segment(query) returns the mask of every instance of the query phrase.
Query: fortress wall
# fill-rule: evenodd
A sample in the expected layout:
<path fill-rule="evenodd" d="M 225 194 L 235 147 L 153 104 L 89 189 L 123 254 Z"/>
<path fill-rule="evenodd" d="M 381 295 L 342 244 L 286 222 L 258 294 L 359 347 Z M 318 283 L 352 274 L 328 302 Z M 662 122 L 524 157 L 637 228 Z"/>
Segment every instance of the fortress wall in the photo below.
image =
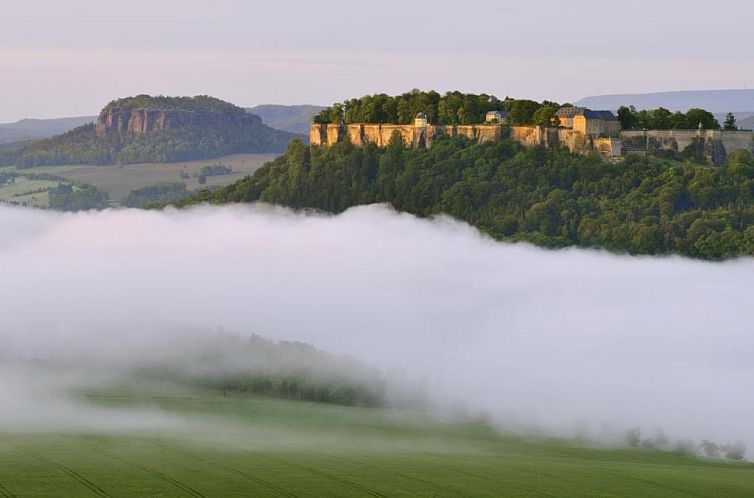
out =
<path fill-rule="evenodd" d="M 364 125 L 360 124 L 351 124 L 346 126 L 346 134 L 351 143 L 357 146 L 362 146 L 364 142 Z"/>
<path fill-rule="evenodd" d="M 341 132 L 342 130 L 340 125 L 334 124 L 327 124 L 326 127 L 326 133 L 327 145 L 330 146 L 335 144 L 342 140 L 343 137 Z"/>
<path fill-rule="evenodd" d="M 619 154 L 624 143 L 632 138 L 648 136 L 658 142 L 662 148 L 682 150 L 691 145 L 695 145 L 711 164 L 724 164 L 728 152 L 744 149 L 754 153 L 754 133 L 747 131 L 693 130 L 636 130 L 621 131 L 619 139 L 608 140 L 590 136 L 576 130 L 561 128 L 545 128 L 537 126 L 524 126 L 504 127 L 500 125 L 465 125 L 453 126 L 431 125 L 424 127 L 415 127 L 411 125 L 377 124 L 351 124 L 347 125 L 327 124 L 313 124 L 310 130 L 310 144 L 315 145 L 332 145 L 346 139 L 358 147 L 372 142 L 379 147 L 387 147 L 394 132 L 398 132 L 407 146 L 415 147 L 424 146 L 429 147 L 436 138 L 442 136 L 463 136 L 481 143 L 499 140 L 507 136 L 525 147 L 544 146 L 551 148 L 564 146 L 575 153 L 587 153 L 596 150 L 606 157 L 614 157 Z"/>
<path fill-rule="evenodd" d="M 418 142 L 414 127 L 410 125 L 401 125 L 363 124 L 363 142 L 355 145 L 362 145 L 366 143 L 373 143 L 379 147 L 387 147 L 394 132 L 398 132 L 406 145 L 411 146 Z"/>
<path fill-rule="evenodd" d="M 593 151 L 593 145 L 592 141 L 588 136 L 577 130 L 562 128 L 558 128 L 556 131 L 559 143 L 568 148 L 571 152 L 578 153 L 587 153 Z"/>
<path fill-rule="evenodd" d="M 312 124 L 310 128 L 309 138 L 311 145 L 317 145 L 317 146 L 325 144 L 327 141 L 327 136 L 326 125 L 318 124 Z"/>
<path fill-rule="evenodd" d="M 700 136 L 706 140 L 720 140 L 728 152 L 741 149 L 750 150 L 754 150 L 754 134 L 750 131 L 733 131 L 711 130 L 703 130 L 700 132 L 697 130 L 647 130 L 645 134 L 649 137 L 658 139 L 662 141 L 669 139 L 674 139 L 678 145 L 678 150 L 681 151 L 688 146 L 693 144 L 695 138 Z M 641 130 L 627 130 L 620 133 L 621 139 L 626 139 L 634 137 L 644 137 L 645 132 Z"/>
<path fill-rule="evenodd" d="M 644 130 L 628 130 L 621 132 L 620 136 L 624 140 L 637 137 L 647 137 L 656 139 L 666 148 L 671 148 L 673 143 L 677 144 L 677 151 L 681 152 L 687 147 L 693 145 L 700 147 L 704 155 L 711 164 L 720 165 L 725 163 L 727 153 L 737 150 L 747 150 L 754 153 L 754 133 L 747 131 L 697 130 Z"/>
<path fill-rule="evenodd" d="M 714 131 L 712 132 L 707 132 L 712 134 L 714 139 L 719 139 L 728 153 L 738 150 L 747 150 L 754 153 L 754 134 L 750 131 Z"/>
<path fill-rule="evenodd" d="M 470 125 L 454 126 L 430 125 L 420 128 L 409 125 L 377 124 L 352 124 L 346 125 L 324 124 L 313 124 L 310 129 L 310 144 L 315 145 L 332 145 L 347 138 L 352 143 L 357 146 L 362 146 L 370 142 L 380 147 L 387 147 L 394 132 L 398 132 L 407 146 L 417 147 L 421 145 L 431 146 L 433 140 L 441 136 L 465 136 L 470 139 L 481 142 L 501 140 L 504 134 L 502 125 Z"/>
<path fill-rule="evenodd" d="M 651 138 L 655 138 L 662 143 L 669 143 L 673 141 L 677 144 L 679 152 L 683 150 L 694 143 L 694 139 L 698 137 L 698 130 L 647 130 L 646 135 Z M 620 132 L 620 139 L 625 140 L 636 137 L 644 137 L 645 133 L 643 130 L 627 130 Z"/>
<path fill-rule="evenodd" d="M 622 142 L 619 138 L 593 138 L 593 149 L 599 153 L 599 155 L 605 159 L 611 159 L 622 155 Z"/>
<path fill-rule="evenodd" d="M 514 126 L 510 128 L 510 138 L 518 142 L 525 147 L 532 147 L 543 144 L 543 135 L 541 127 L 537 126 Z"/>
<path fill-rule="evenodd" d="M 476 134 L 475 127 L 471 125 L 463 125 L 455 127 L 455 135 L 459 136 L 463 136 L 467 138 L 472 140 L 476 140 Z"/>
<path fill-rule="evenodd" d="M 432 125 L 428 125 L 425 129 L 425 145 L 427 148 L 431 147 L 433 141 L 437 138 L 443 136 L 454 136 L 455 131 L 454 127 L 450 126 Z"/>
<path fill-rule="evenodd" d="M 482 143 L 493 141 L 497 141 L 501 140 L 502 136 L 502 125 L 476 125 L 477 140 Z"/>

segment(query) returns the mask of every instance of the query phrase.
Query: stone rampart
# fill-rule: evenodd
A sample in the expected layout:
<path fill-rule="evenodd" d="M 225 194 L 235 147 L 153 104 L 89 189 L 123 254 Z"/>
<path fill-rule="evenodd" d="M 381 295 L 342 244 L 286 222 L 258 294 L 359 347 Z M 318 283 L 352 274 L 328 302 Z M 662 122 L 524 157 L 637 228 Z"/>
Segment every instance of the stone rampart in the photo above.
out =
<path fill-rule="evenodd" d="M 614 158 L 621 155 L 623 151 L 640 150 L 634 142 L 640 142 L 646 137 L 662 148 L 671 149 L 681 152 L 688 146 L 698 147 L 700 152 L 712 164 L 724 164 L 727 153 L 742 149 L 754 152 L 754 133 L 747 131 L 695 130 L 673 130 L 621 131 L 619 138 L 604 138 L 588 135 L 574 129 L 536 126 L 470 125 L 432 125 L 422 126 L 387 124 L 313 124 L 310 131 L 310 144 L 315 145 L 332 145 L 347 139 L 358 147 L 371 142 L 379 147 L 386 147 L 396 131 L 408 147 L 429 147 L 438 136 L 463 136 L 481 143 L 509 138 L 526 147 L 544 146 L 550 148 L 565 147 L 575 153 L 587 154 L 595 151 L 604 157 Z"/>
<path fill-rule="evenodd" d="M 620 137 L 623 142 L 629 143 L 649 140 L 661 148 L 681 152 L 688 147 L 697 147 L 710 164 L 720 165 L 725 163 L 727 154 L 736 150 L 747 150 L 754 153 L 754 134 L 750 131 L 700 130 L 625 130 L 620 132 Z"/>

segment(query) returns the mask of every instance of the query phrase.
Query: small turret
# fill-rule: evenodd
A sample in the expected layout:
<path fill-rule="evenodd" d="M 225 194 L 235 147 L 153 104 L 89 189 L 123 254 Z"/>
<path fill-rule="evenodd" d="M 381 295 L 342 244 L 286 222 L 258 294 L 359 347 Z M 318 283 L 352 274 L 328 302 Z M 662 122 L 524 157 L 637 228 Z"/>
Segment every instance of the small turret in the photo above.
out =
<path fill-rule="evenodd" d="M 427 126 L 428 124 L 428 119 L 426 113 L 423 112 L 419 112 L 416 116 L 414 120 L 414 127 L 420 127 L 422 128 Z"/>

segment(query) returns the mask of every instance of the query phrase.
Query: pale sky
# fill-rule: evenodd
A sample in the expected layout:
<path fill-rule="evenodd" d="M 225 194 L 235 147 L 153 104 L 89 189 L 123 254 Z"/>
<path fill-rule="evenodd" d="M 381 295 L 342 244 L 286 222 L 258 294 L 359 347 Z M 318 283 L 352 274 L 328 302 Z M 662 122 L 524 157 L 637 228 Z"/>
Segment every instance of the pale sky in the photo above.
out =
<path fill-rule="evenodd" d="M 99 0 L 29 0 L 4 2 L 0 9 L 0 123 L 27 117 L 55 117 L 96 114 L 110 99 L 140 93 L 175 95 L 210 94 L 244 106 L 268 103 L 297 104 L 325 104 L 374 92 L 399 93 L 413 88 L 480 92 L 523 98 L 573 100 L 593 94 L 754 87 L 754 3 L 749 0 L 634 0 L 622 3 L 599 0 L 541 0 L 534 2 L 479 0 L 471 2 L 384 0 L 322 0 L 259 2 L 244 0 L 133 0 L 118 3 Z"/>

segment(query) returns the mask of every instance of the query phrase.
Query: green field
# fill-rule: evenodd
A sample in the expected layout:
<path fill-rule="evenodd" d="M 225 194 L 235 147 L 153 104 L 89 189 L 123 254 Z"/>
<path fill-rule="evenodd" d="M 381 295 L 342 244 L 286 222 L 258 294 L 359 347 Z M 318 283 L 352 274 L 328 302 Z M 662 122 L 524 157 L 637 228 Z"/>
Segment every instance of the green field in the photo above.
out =
<path fill-rule="evenodd" d="M 33 180 L 23 177 L 17 177 L 14 183 L 6 185 L 0 186 L 0 202 L 11 203 L 36 207 L 47 207 L 49 202 L 49 197 L 47 189 L 58 187 L 59 182 L 55 181 L 39 180 Z"/>
<path fill-rule="evenodd" d="M 84 435 L 69 431 L 37 434 L 0 433 L 0 496 L 170 496 L 223 497 L 259 496 L 318 497 L 464 496 L 683 497 L 717 496 L 721 497 L 754 496 L 754 465 L 701 460 L 674 454 L 642 450 L 586 448 L 551 439 L 526 439 L 504 435 L 481 423 L 464 423 L 433 419 L 416 414 L 244 397 L 170 390 L 169 395 L 160 392 L 89 396 L 87 400 L 101 407 L 124 409 L 146 407 L 184 418 L 188 425 L 174 430 L 144 432 L 139 435 L 114 432 Z"/>
<path fill-rule="evenodd" d="M 16 171 L 21 174 L 25 172 L 41 174 L 47 173 L 70 180 L 90 184 L 108 193 L 111 200 L 120 201 L 132 190 L 164 182 L 185 182 L 189 190 L 195 190 L 203 187 L 228 185 L 255 171 L 266 162 L 275 158 L 276 154 L 237 154 L 214 159 L 188 162 L 135 164 L 117 166 L 79 165 L 38 167 L 18 170 L 13 167 L 0 168 L 0 171 Z M 205 185 L 200 185 L 195 175 L 202 167 L 221 163 L 232 168 L 233 172 L 227 175 L 209 176 Z M 0 191 L 0 202 L 15 194 L 5 191 L 11 186 L 1 186 Z M 188 179 L 181 178 L 180 174 L 182 171 L 189 175 Z M 42 200 L 41 206 L 46 206 Z"/>

